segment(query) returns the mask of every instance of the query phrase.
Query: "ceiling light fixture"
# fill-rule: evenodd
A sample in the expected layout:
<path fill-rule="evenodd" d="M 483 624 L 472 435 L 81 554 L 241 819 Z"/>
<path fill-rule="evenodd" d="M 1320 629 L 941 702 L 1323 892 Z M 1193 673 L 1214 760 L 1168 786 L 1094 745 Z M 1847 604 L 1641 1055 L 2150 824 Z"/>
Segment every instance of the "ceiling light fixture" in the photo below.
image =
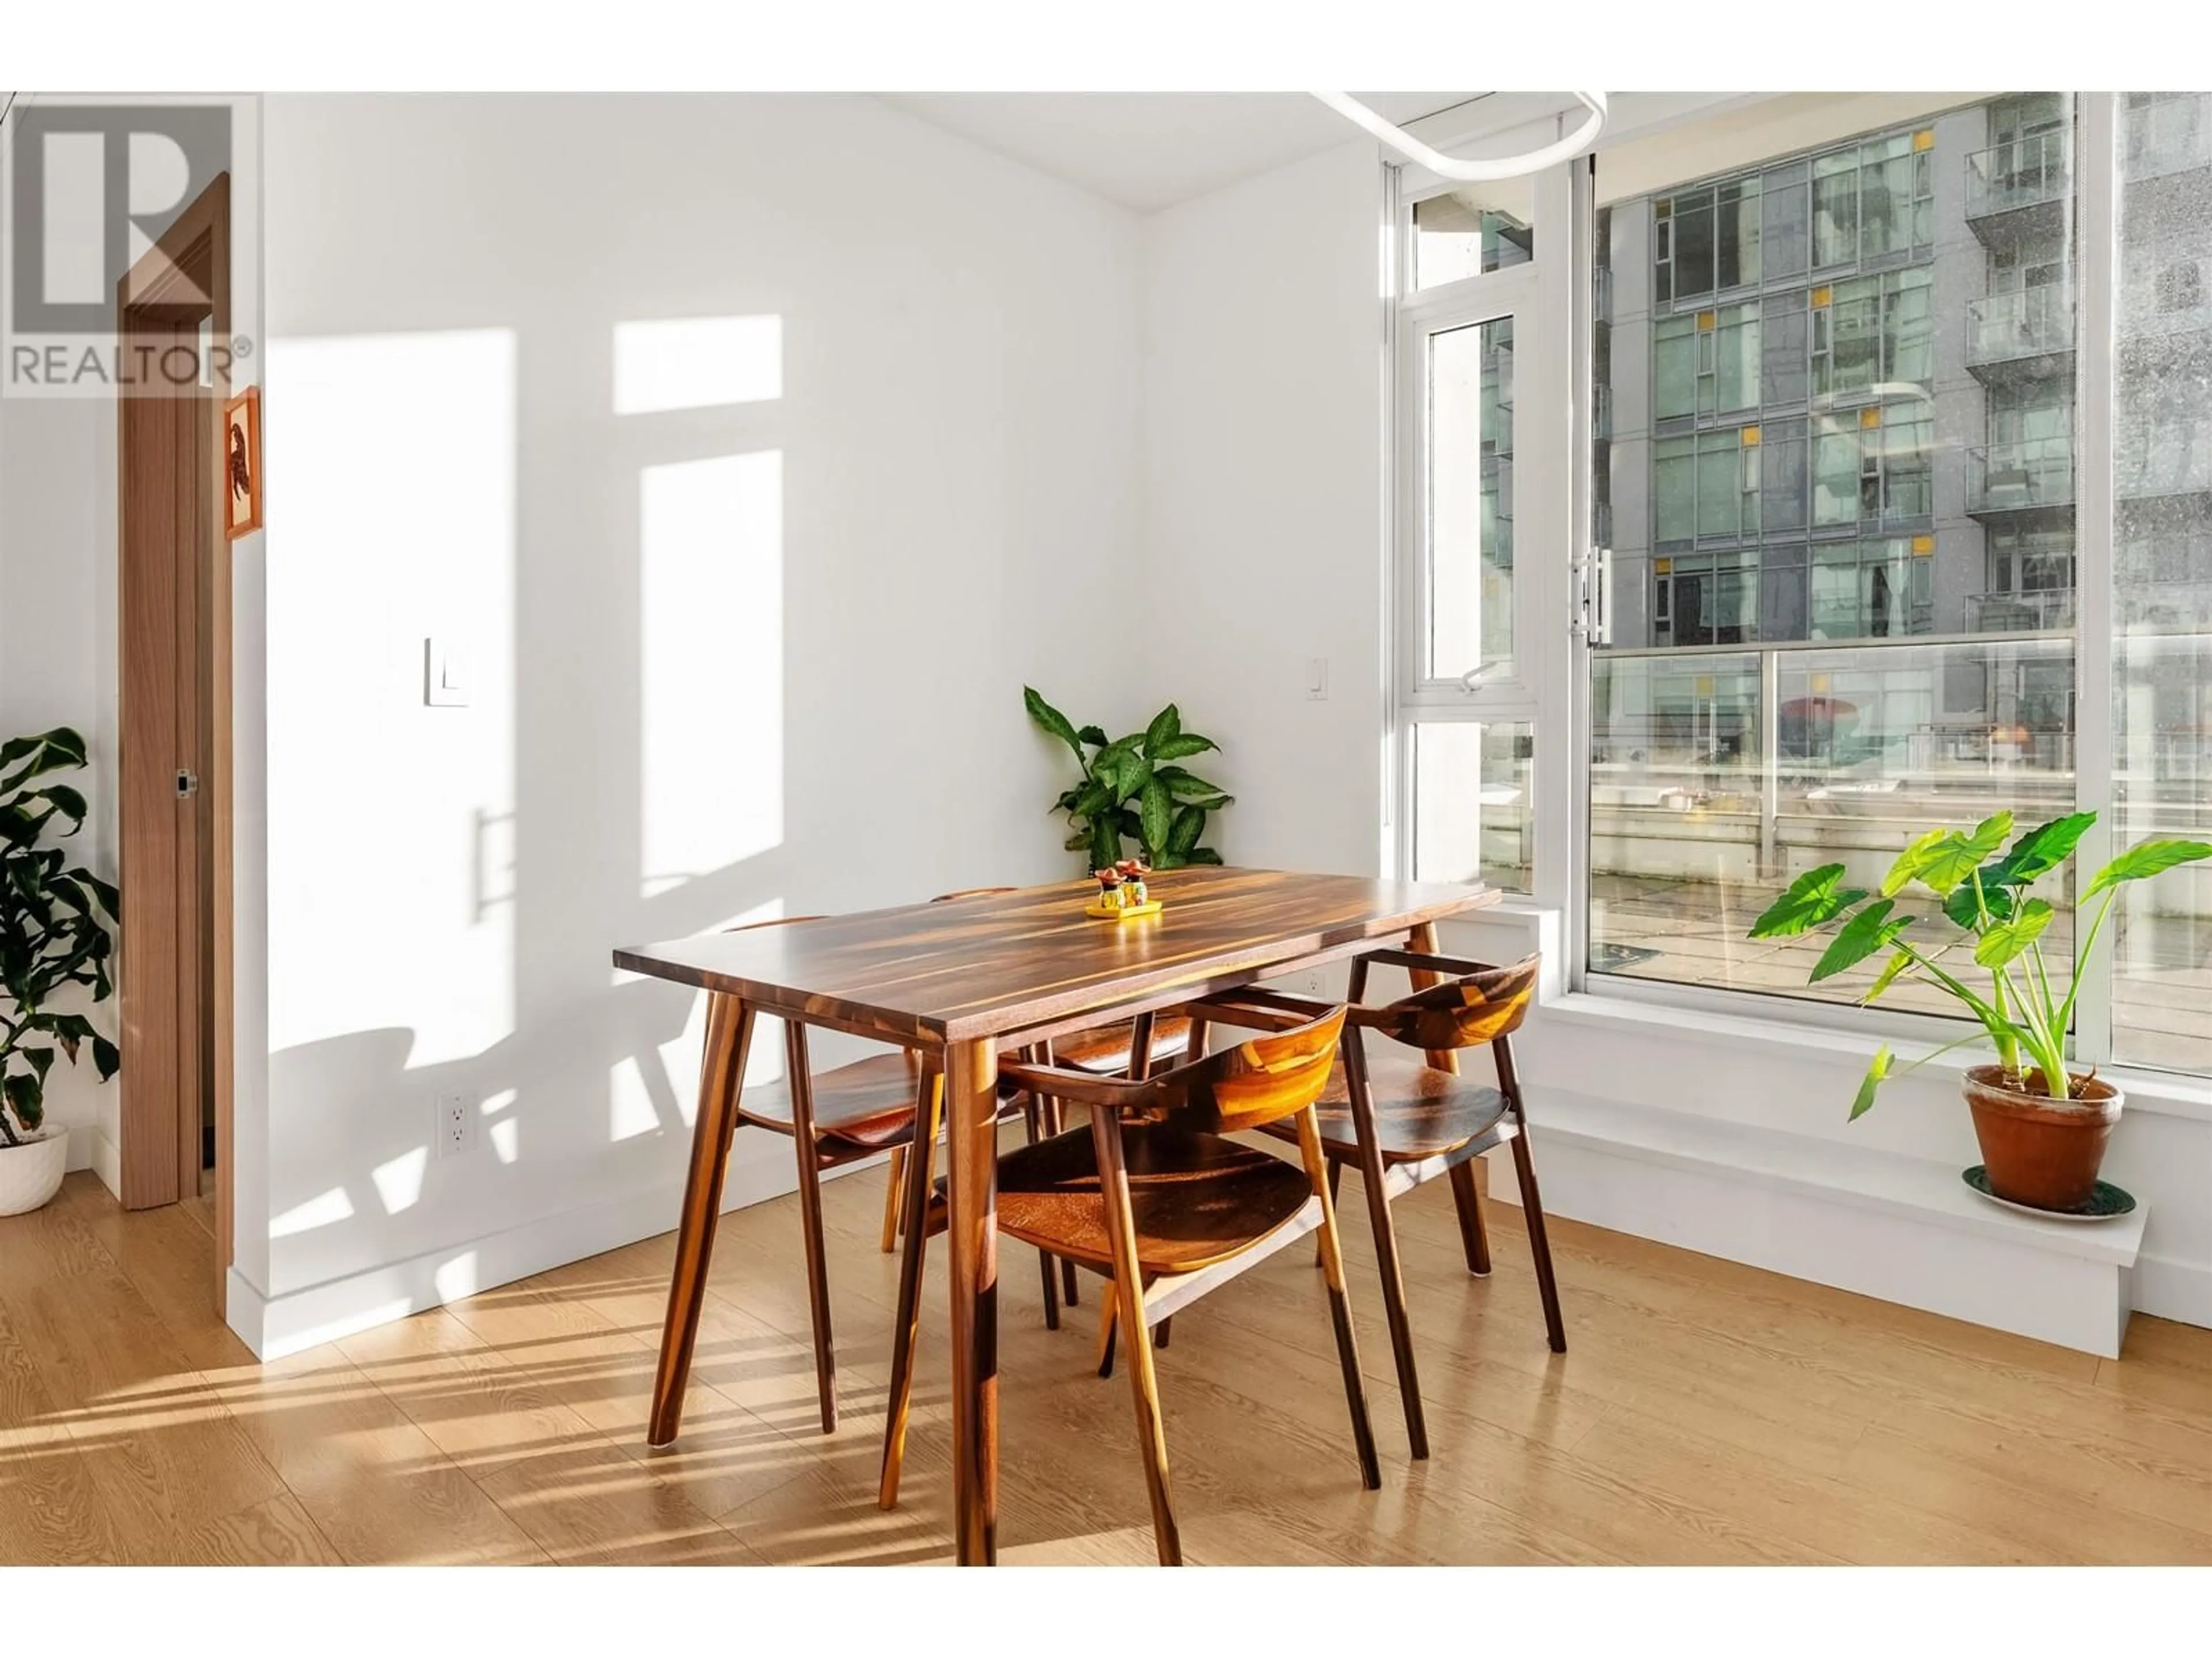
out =
<path fill-rule="evenodd" d="M 1607 122 L 1607 94 L 1602 92 L 1577 92 L 1572 94 L 1589 112 L 1577 130 L 1552 144 L 1518 155 L 1492 159 L 1458 159 L 1437 151 L 1346 93 L 1317 91 L 1312 94 L 1410 161 L 1444 179 L 1462 182 L 1480 182 L 1520 177 L 1572 159 L 1593 146 Z"/>

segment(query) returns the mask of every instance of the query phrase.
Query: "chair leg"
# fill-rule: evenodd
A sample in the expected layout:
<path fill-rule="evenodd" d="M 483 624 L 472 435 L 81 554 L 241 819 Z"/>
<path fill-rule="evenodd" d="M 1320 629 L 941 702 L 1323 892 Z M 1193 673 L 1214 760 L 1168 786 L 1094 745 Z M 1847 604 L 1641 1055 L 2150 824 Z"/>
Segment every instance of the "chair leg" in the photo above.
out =
<path fill-rule="evenodd" d="M 1095 1110 L 1091 1114 L 1093 1138 L 1108 1231 L 1115 1261 L 1115 1294 L 1128 1348 L 1128 1364 L 1138 1432 L 1143 1452 L 1158 1559 L 1163 1566 L 1182 1565 L 1179 1535 L 1173 1513 L 1164 1424 L 1159 1409 L 1150 1337 L 1144 1320 L 1142 1281 L 1137 1257 L 1133 1223 L 1118 1120 L 1111 1112 Z M 1149 1036 L 1146 1024 L 1140 1016 L 1139 1032 Z"/>
<path fill-rule="evenodd" d="M 828 1286 L 817 1143 L 813 1130 L 811 1080 L 804 1027 L 796 1021 L 786 1021 L 788 1087 L 792 1103 L 804 1250 L 805 1255 L 822 1429 L 825 1434 L 835 1432 L 837 1424 L 834 1344 Z"/>
<path fill-rule="evenodd" d="M 1152 1345 L 1156 1352 L 1164 1352 L 1169 1348 L 1171 1328 L 1172 1316 L 1161 1321 L 1152 1331 Z"/>
<path fill-rule="evenodd" d="M 1037 1253 L 1040 1269 L 1045 1324 L 1047 1330 L 1057 1331 L 1060 1325 L 1060 1316 L 1056 1258 L 1041 1249 Z M 1035 1096 L 1031 1094 L 1025 1102 L 1024 1109 L 1027 1143 L 1034 1146 L 1040 1138 L 1041 1107 Z"/>
<path fill-rule="evenodd" d="M 1565 1353 L 1567 1350 L 1551 1253 L 1524 1122 L 1511 1143 L 1528 1231 L 1546 1320 L 1549 1346 L 1553 1352 Z"/>
<path fill-rule="evenodd" d="M 1102 1306 L 1100 1323 L 1097 1343 L 1097 1372 L 1101 1378 L 1110 1377 L 1114 1370 L 1117 1324 L 1117 1300 L 1109 1284 Z"/>
<path fill-rule="evenodd" d="M 1410 1322 L 1383 1164 L 1359 1032 L 1347 1032 L 1343 1047 L 1350 1111 L 1358 1139 L 1363 1181 L 1412 1456 L 1417 1460 L 1429 1457 L 1425 1415 L 1413 1346 Z"/>
<path fill-rule="evenodd" d="M 1056 1136 L 1064 1132 L 1066 1127 L 1064 1104 L 1058 1097 L 1047 1097 L 1040 1103 L 1042 1116 L 1042 1129 L 1046 1137 Z M 1064 1305 L 1072 1308 L 1079 1304 L 1078 1284 L 1079 1275 L 1073 1261 L 1063 1260 L 1060 1266 L 1061 1299 Z M 1052 1045 L 1048 1042 L 1040 1046 L 1041 1063 L 1049 1066 L 1054 1063 Z"/>
<path fill-rule="evenodd" d="M 1469 1273 L 1477 1277 L 1487 1277 L 1492 1268 L 1480 1193 L 1475 1185 L 1472 1159 L 1452 1166 L 1449 1175 L 1457 1212 L 1465 1257 Z"/>
<path fill-rule="evenodd" d="M 1327 1179 L 1328 1193 L 1333 1205 L 1340 1194 L 1342 1167 L 1340 1163 L 1333 1159 L 1329 1161 Z M 1324 1254 L 1322 1243 L 1317 1234 L 1315 1251 L 1314 1266 L 1317 1271 L 1324 1267 Z"/>
<path fill-rule="evenodd" d="M 896 1507 L 910 1407 L 914 1370 L 919 1338 L 921 1300 L 927 1237 L 927 1201 L 932 1176 L 932 1158 L 942 1109 L 942 1073 L 925 1067 L 918 1088 L 914 1155 L 907 1163 L 903 1206 L 909 1221 L 903 1240 L 878 1499 L 881 1509 Z"/>
<path fill-rule="evenodd" d="M 902 1222 L 902 1194 L 906 1152 L 905 1147 L 893 1147 L 890 1157 L 880 1243 L 882 1254 L 891 1254 L 896 1250 Z"/>
<path fill-rule="evenodd" d="M 1321 1237 L 1334 1326 L 1363 1482 L 1367 1490 L 1379 1489 L 1382 1480 L 1352 1323 L 1333 1199 L 1328 1190 L 1329 1164 L 1319 1134 L 1317 1116 L 1310 1104 L 1297 1115 L 1302 1158 L 1314 1192 L 1322 1202 Z"/>

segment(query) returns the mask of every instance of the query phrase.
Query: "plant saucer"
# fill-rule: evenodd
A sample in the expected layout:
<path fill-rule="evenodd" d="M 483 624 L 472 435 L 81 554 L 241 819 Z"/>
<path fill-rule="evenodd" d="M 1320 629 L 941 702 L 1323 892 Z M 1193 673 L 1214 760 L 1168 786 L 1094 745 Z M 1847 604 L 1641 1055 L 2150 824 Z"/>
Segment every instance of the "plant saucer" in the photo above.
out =
<path fill-rule="evenodd" d="M 2021 1213 L 2052 1220 L 2075 1222 L 2096 1222 L 2119 1218 L 2135 1212 L 2137 1201 L 2131 1194 L 2107 1182 L 2098 1181 L 2088 1200 L 2071 1209 L 2054 1210 L 2024 1204 L 1996 1195 L 1990 1188 L 1985 1165 L 1977 1164 L 1962 1170 L 1961 1180 L 1974 1192 L 1991 1202 Z"/>

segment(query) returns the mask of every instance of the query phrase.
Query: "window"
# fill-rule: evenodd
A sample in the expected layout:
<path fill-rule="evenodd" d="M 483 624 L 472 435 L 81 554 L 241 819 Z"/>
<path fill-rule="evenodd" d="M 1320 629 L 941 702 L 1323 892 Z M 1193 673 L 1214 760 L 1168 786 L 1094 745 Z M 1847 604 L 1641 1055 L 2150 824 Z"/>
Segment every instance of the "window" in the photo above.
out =
<path fill-rule="evenodd" d="M 1978 594 L 2071 589 L 2074 537 L 2071 111 L 2065 100 L 2011 99 L 1924 118 L 1802 153 L 1754 156 L 1729 173 L 1608 202 L 1603 153 L 1595 166 L 1607 254 L 1650 258 L 1650 273 L 1611 271 L 1608 502 L 1648 499 L 1648 546 L 1632 515 L 1613 514 L 1613 606 L 1587 660 L 1591 713 L 1586 972 L 1797 997 L 1855 999 L 1869 975 L 1808 987 L 1806 940 L 1779 947 L 1746 940 L 1747 919 L 1793 873 L 1840 857 L 1858 881 L 1878 880 L 1909 830 L 2009 805 L 2027 821 L 2066 811 L 2074 800 L 2075 649 L 2069 608 L 2046 598 L 2036 627 Z M 1967 355 L 2004 317 L 2002 293 L 2037 289 L 2031 350 Z M 2143 478 L 2190 476 L 2172 422 L 2146 415 Z M 1939 178 L 1965 179 L 1975 157 L 2004 193 L 2001 222 L 1974 220 L 1965 189 L 1938 190 Z M 1998 582 L 1990 562 L 1999 546 L 2021 550 Z M 1623 412 L 1646 409 L 1651 423 L 1639 431 Z M 1625 571 L 1643 578 L 1620 603 Z M 1649 356 L 1620 348 L 1640 333 Z"/>
<path fill-rule="evenodd" d="M 1533 191 L 1509 213 L 1495 194 L 1443 189 L 1409 204 L 1399 225 L 1416 282 L 1398 297 L 1397 358 L 1400 505 L 1394 528 L 1400 579 L 1394 682 L 1394 822 L 1401 866 L 1422 880 L 1483 880 L 1506 890 L 1527 891 L 1534 878 L 1538 726 L 1532 715 L 1531 676 L 1565 672 L 1559 655 L 1531 662 L 1523 624 L 1534 600 L 1516 562 L 1521 541 L 1553 550 L 1564 540 L 1565 475 L 1549 431 L 1549 470 L 1524 478 L 1517 404 L 1522 373 L 1540 374 L 1530 331 L 1547 273 L 1545 225 Z M 1692 356 L 1686 398 L 1694 405 L 1698 374 Z M 1604 431 L 1602 406 L 1591 410 L 1594 434 Z"/>
<path fill-rule="evenodd" d="M 2120 280 L 2115 304 L 2112 708 L 2114 844 L 2123 847 L 2154 836 L 2212 840 L 2212 315 L 2208 315 L 2203 274 L 2212 264 L 2212 94 L 2128 94 L 2120 100 L 2118 216 Z M 2116 908 L 2111 1015 L 2114 1060 L 2212 1073 L 2212 883 L 2190 866 L 2126 890 Z M 2072 596 L 2075 567 L 2055 546 L 2013 549 L 2012 586 L 2027 593 L 2033 582 Z"/>
<path fill-rule="evenodd" d="M 1521 181 L 1503 181 L 1498 185 L 1471 187 L 1433 197 L 1415 204 L 1412 210 L 1413 287 L 1425 289 L 1526 263 L 1533 257 L 1534 231 L 1526 220 L 1497 204 L 1493 196 Z"/>

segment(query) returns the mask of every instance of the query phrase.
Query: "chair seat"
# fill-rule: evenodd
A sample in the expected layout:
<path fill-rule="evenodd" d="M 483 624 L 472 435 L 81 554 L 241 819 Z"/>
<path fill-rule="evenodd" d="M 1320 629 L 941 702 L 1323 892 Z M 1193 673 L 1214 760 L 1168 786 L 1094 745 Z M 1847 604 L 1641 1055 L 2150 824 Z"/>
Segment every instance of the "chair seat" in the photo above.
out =
<path fill-rule="evenodd" d="M 1387 1041 L 1369 1042 L 1364 1048 L 1382 1157 L 1386 1164 L 1416 1162 L 1480 1141 L 1484 1149 L 1512 1137 L 1504 1097 L 1492 1085 L 1429 1066 L 1419 1053 Z M 1358 1152 L 1344 1068 L 1340 1058 L 1316 1109 L 1322 1140 L 1332 1156 L 1353 1158 Z M 1295 1140 L 1291 1125 L 1267 1125 L 1265 1133 Z"/>
<path fill-rule="evenodd" d="M 1053 1045 L 1054 1060 L 1066 1067 L 1106 1076 L 1126 1075 L 1130 1064 L 1133 1022 L 1124 1021 L 1054 1039 Z M 1188 1050 L 1192 1023 L 1184 1017 L 1162 1017 L 1155 1021 L 1151 1053 L 1155 1066 L 1182 1058 Z"/>
<path fill-rule="evenodd" d="M 1265 1151 L 1218 1136 L 1146 1125 L 1126 1131 L 1124 1141 L 1139 1268 L 1146 1275 L 1189 1273 L 1239 1254 L 1292 1218 L 1313 1197 L 1304 1171 Z M 1113 1264 L 1091 1131 L 1087 1127 L 1007 1152 L 998 1162 L 997 1222 L 1002 1233 L 1051 1253 L 1111 1272 Z"/>
<path fill-rule="evenodd" d="M 813 1121 L 825 1152 L 878 1151 L 912 1141 L 919 1077 L 917 1056 L 908 1051 L 892 1051 L 812 1074 Z M 738 1121 L 787 1134 L 793 1133 L 790 1093 L 787 1080 L 746 1085 L 739 1099 Z"/>

